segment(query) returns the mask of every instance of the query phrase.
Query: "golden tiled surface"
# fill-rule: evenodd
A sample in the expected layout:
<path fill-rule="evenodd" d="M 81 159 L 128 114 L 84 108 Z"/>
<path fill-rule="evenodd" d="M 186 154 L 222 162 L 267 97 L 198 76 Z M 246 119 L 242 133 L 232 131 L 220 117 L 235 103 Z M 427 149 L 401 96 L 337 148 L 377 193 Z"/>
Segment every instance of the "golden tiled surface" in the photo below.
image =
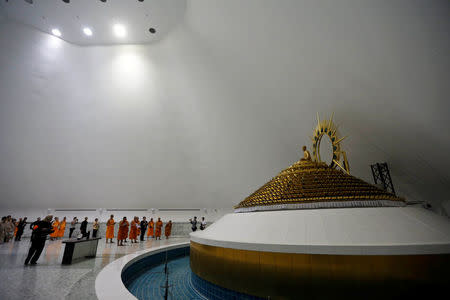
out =
<path fill-rule="evenodd" d="M 290 298 L 290 295 L 296 295 L 301 291 L 318 293 L 314 289 L 328 288 L 333 289 L 348 289 L 354 286 L 376 288 L 387 286 L 395 287 L 399 285 L 409 290 L 413 287 L 426 286 L 444 286 L 450 283 L 448 272 L 450 265 L 450 254 L 434 255 L 332 255 L 310 254 L 296 254 L 242 250 L 204 245 L 191 241 L 190 255 L 192 271 L 202 278 L 217 285 L 233 290 L 248 294 L 264 297 L 270 296 L 274 298 Z"/>
<path fill-rule="evenodd" d="M 299 161 L 281 172 L 269 182 L 265 184 L 237 205 L 235 209 L 240 208 L 256 206 L 299 203 L 318 202 L 364 200 L 387 200 L 404 202 L 404 199 L 398 197 L 364 181 L 337 169 L 331 167 L 324 163 L 320 163 L 309 161 Z"/>

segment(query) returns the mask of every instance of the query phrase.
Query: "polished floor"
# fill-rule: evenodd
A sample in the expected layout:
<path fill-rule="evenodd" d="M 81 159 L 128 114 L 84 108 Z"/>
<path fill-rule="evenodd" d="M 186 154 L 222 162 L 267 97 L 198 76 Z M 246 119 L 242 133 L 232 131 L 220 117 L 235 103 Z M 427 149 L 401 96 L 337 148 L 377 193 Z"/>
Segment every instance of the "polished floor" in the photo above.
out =
<path fill-rule="evenodd" d="M 12 242 L 5 244 L 0 244 L 0 299 L 97 299 L 95 295 L 95 278 L 104 266 L 118 258 L 127 254 L 153 247 L 188 241 L 188 238 L 170 238 L 172 239 L 157 241 L 151 240 L 136 244 L 132 244 L 128 242 L 126 246 L 119 247 L 115 244 L 105 244 L 105 240 L 101 239 L 99 244 L 96 258 L 79 261 L 67 266 L 61 264 L 64 245 L 60 241 L 47 241 L 46 246 L 36 266 L 23 266 L 30 244 L 30 239 L 23 239 L 19 242 Z"/>

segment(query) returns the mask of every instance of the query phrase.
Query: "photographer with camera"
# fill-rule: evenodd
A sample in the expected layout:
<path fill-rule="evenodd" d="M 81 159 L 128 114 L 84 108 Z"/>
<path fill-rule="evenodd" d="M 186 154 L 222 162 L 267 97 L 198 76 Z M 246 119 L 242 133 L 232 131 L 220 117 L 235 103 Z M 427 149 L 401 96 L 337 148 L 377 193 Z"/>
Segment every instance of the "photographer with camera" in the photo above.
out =
<path fill-rule="evenodd" d="M 32 230 L 33 230 L 31 238 L 31 246 L 24 264 L 27 266 L 31 259 L 31 265 L 35 265 L 41 254 L 44 248 L 47 236 L 53 232 L 51 221 L 54 216 L 50 215 L 45 217 L 43 221 L 36 222 Z"/>

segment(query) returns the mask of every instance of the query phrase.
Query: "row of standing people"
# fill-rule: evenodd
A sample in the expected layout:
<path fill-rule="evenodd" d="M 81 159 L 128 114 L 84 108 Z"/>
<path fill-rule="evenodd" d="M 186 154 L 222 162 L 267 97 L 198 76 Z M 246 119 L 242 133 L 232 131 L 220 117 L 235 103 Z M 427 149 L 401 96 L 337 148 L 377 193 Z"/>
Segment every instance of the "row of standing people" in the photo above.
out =
<path fill-rule="evenodd" d="M 117 242 L 118 246 L 123 246 L 123 242 L 127 240 L 128 237 L 131 241 L 131 243 L 138 243 L 137 239 L 139 235 L 141 241 L 144 241 L 145 235 L 147 235 L 147 239 L 152 238 L 161 239 L 161 236 L 163 224 L 160 217 L 155 223 L 152 217 L 148 223 L 145 216 L 144 216 L 140 222 L 139 219 L 136 215 L 131 222 L 128 222 L 127 217 L 123 217 L 123 218 L 119 223 L 119 227 L 117 235 Z M 114 227 L 116 223 L 114 220 L 114 215 L 111 215 L 109 219 L 106 224 L 106 244 L 110 239 L 110 243 L 113 243 L 114 233 Z M 171 234 L 172 226 L 172 221 L 170 220 L 165 226 L 164 236 L 165 235 L 167 240 Z"/>
<path fill-rule="evenodd" d="M 137 242 L 137 236 L 140 236 L 140 240 L 143 241 L 146 233 L 147 239 L 151 238 L 160 239 L 163 223 L 159 217 L 155 224 L 152 217 L 148 223 L 145 216 L 139 223 L 139 218 L 135 217 L 130 225 L 125 216 L 119 225 L 118 242 L 120 244 L 130 236 L 132 243 Z M 27 223 L 27 217 L 20 218 L 18 222 L 10 216 L 2 217 L 0 224 L 0 243 L 7 242 L 12 239 L 13 233 L 16 241 L 20 241 L 22 235 Z M 59 239 L 64 237 L 67 221 L 65 216 L 61 221 L 56 216 L 51 224 L 52 230 L 50 237 L 51 240 Z M 114 238 L 114 225 L 116 224 L 112 214 L 107 223 L 106 239 L 112 243 L 112 238 Z M 192 226 L 192 231 L 197 231 L 197 223 L 200 223 L 200 230 L 206 229 L 206 222 L 203 216 L 201 222 L 197 222 L 197 217 L 189 220 Z M 76 229 L 78 222 L 78 218 L 74 217 L 70 224 L 69 234 L 69 238 L 71 238 Z M 92 237 L 97 237 L 100 224 L 97 217 L 92 225 Z M 83 236 L 87 235 L 88 216 L 84 220 L 80 225 L 80 231 Z M 165 235 L 167 239 L 171 235 L 172 223 L 170 220 L 165 227 Z M 40 221 L 40 217 L 30 225 L 30 229 L 33 229 L 33 225 Z"/>
<path fill-rule="evenodd" d="M 10 216 L 2 217 L 0 224 L 0 243 L 11 241 L 14 236 L 16 241 L 20 241 L 25 229 L 27 225 L 27 217 L 21 218 L 18 221 Z M 64 237 L 67 222 L 65 217 L 61 220 L 56 216 L 51 224 L 52 228 L 52 233 L 48 236 L 50 236 L 50 240 L 55 240 Z M 75 216 L 72 222 L 71 221 L 70 227 L 69 238 L 71 238 L 73 233 L 76 228 L 76 224 L 78 224 L 78 220 Z M 88 221 L 87 223 L 88 218 L 86 216 L 85 219 L 81 224 L 80 227 L 81 234 L 86 235 L 87 227 Z M 93 224 L 93 237 L 96 237 L 99 226 L 100 225 L 97 218 L 96 218 Z M 36 221 L 30 223 L 30 230 L 33 230 L 33 226 L 42 220 L 39 216 Z"/>
<path fill-rule="evenodd" d="M 65 216 L 61 222 L 57 216 L 54 220 L 52 223 L 53 232 L 50 236 L 50 239 L 53 240 L 58 239 L 64 237 L 66 226 L 67 221 Z M 81 222 L 80 227 L 80 232 L 83 237 L 87 235 L 88 231 L 87 230 L 88 221 L 88 217 L 84 217 L 84 221 Z M 69 231 L 69 238 L 71 238 L 76 229 L 78 222 L 78 218 L 74 217 L 70 224 Z M 100 225 L 97 217 L 92 225 L 92 237 L 97 237 L 97 233 L 99 229 Z"/>
<path fill-rule="evenodd" d="M 21 227 L 23 223 L 24 225 L 22 218 L 20 218 L 19 222 L 18 222 L 13 218 L 10 215 L 2 217 L 0 224 L 0 244 L 8 242 L 12 239 L 15 234 L 17 238 L 17 234 L 19 231 L 18 227 L 20 221 L 20 225 Z M 20 234 L 20 236 L 21 236 L 23 232 L 23 227 Z"/>
<path fill-rule="evenodd" d="M 197 223 L 200 223 L 200 230 L 204 230 L 206 227 L 207 223 L 204 216 L 203 218 L 202 216 L 202 221 L 200 222 L 197 221 L 197 217 L 195 216 L 194 215 L 194 219 L 189 219 L 190 224 L 191 222 L 192 227 L 191 227 L 193 232 L 195 232 L 197 229 Z"/>
<path fill-rule="evenodd" d="M 17 221 L 17 219 L 13 218 L 9 215 L 2 218 L 0 224 L 0 244 L 2 243 L 11 241 L 14 236 L 14 241 L 20 241 L 24 232 L 25 228 L 28 224 L 27 217 L 21 218 Z M 35 222 L 31 223 L 30 230 L 34 224 L 41 220 L 38 218 Z"/>
<path fill-rule="evenodd" d="M 88 228 L 87 230 L 88 222 L 88 217 L 84 217 L 84 221 L 81 222 L 80 227 L 80 232 L 83 237 L 87 236 L 88 234 Z M 78 222 L 79 221 L 77 217 L 74 217 L 70 224 L 69 233 L 69 238 L 71 238 L 76 229 Z M 98 218 L 95 218 L 93 223 L 92 226 L 92 237 L 96 238 L 100 227 L 100 222 L 99 224 Z"/>

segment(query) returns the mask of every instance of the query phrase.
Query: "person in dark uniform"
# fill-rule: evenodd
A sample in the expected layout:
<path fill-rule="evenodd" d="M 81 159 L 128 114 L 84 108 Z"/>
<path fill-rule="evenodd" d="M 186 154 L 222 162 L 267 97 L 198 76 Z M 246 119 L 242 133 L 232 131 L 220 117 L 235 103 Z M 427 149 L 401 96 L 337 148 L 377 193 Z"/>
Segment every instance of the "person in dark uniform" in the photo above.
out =
<path fill-rule="evenodd" d="M 197 218 L 195 215 L 193 220 L 191 219 L 189 219 L 190 222 L 192 226 L 192 230 L 194 233 L 197 229 Z"/>
<path fill-rule="evenodd" d="M 15 241 L 20 241 L 21 239 L 22 234 L 23 236 L 24 229 L 26 225 L 27 221 L 27 217 L 24 218 L 24 219 L 20 221 L 18 225 L 18 229 L 15 239 Z"/>
<path fill-rule="evenodd" d="M 81 233 L 83 236 L 84 238 L 87 234 L 86 229 L 87 231 L 87 227 L 88 221 L 87 223 L 88 217 L 85 217 L 84 221 L 82 223 L 81 221 L 80 229 Z"/>
<path fill-rule="evenodd" d="M 31 259 L 31 265 L 35 265 L 41 254 L 44 248 L 47 236 L 47 235 L 52 233 L 53 231 L 51 223 L 53 216 L 49 215 L 49 216 L 45 217 L 43 221 L 36 222 L 33 228 L 33 231 L 31 239 L 31 246 L 24 264 L 27 266 Z"/>
<path fill-rule="evenodd" d="M 33 230 L 33 228 L 37 223 L 41 221 L 41 219 L 39 216 L 36 221 L 31 223 L 30 225 L 30 229 Z"/>
<path fill-rule="evenodd" d="M 147 223 L 146 218 L 145 215 L 140 223 L 140 240 L 143 241 L 144 241 L 144 237 L 148 226 L 148 221 Z"/>

